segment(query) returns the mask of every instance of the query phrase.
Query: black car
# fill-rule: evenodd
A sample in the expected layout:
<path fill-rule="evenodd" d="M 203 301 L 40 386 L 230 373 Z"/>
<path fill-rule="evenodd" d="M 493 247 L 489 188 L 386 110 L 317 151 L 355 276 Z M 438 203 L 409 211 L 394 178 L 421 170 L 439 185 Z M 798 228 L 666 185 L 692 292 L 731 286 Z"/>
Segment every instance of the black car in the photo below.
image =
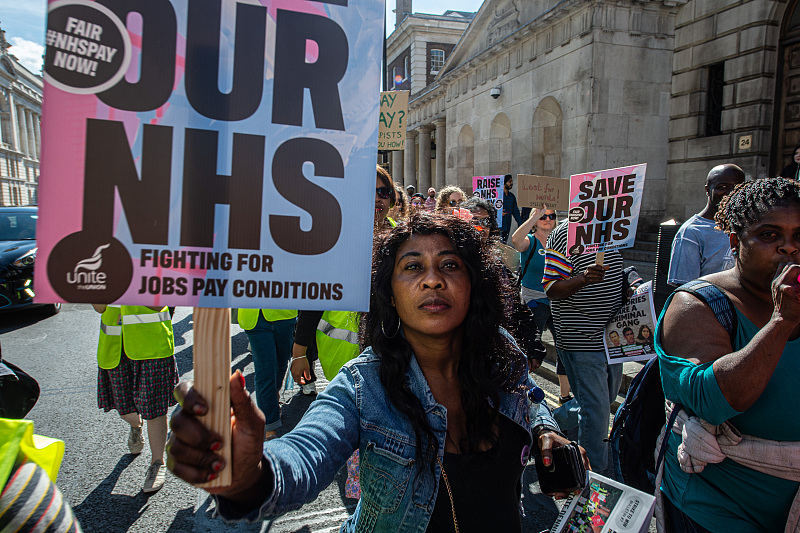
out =
<path fill-rule="evenodd" d="M 0 312 L 39 306 L 51 314 L 57 313 L 60 309 L 61 304 L 33 304 L 33 272 L 37 251 L 36 236 L 36 224 L 38 217 L 38 207 L 0 207 Z"/>

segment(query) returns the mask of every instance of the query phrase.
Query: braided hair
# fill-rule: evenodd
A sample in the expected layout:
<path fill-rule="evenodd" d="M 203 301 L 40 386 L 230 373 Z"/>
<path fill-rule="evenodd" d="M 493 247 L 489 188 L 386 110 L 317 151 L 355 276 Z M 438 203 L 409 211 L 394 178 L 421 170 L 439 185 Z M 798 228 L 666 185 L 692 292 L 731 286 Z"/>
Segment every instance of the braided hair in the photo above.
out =
<path fill-rule="evenodd" d="M 727 195 L 722 199 L 715 214 L 716 228 L 728 234 L 735 233 L 740 234 L 742 230 L 759 221 L 764 214 L 775 207 L 783 207 L 795 205 L 800 205 L 800 182 L 795 180 L 781 177 L 760 179 L 739 184 Z"/>

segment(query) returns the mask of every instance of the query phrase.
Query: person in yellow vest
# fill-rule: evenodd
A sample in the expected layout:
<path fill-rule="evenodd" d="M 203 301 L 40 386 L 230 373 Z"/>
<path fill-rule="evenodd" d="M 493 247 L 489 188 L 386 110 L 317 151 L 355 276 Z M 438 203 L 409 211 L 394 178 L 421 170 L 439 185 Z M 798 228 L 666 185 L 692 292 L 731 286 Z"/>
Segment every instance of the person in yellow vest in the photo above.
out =
<path fill-rule="evenodd" d="M 278 396 L 281 382 L 284 376 L 291 355 L 294 329 L 298 314 L 297 310 L 238 309 L 238 324 L 244 329 L 249 339 L 255 371 L 255 381 L 256 401 L 259 408 L 264 414 L 266 419 L 265 441 L 277 437 L 277 429 L 282 426 Z"/>
<path fill-rule="evenodd" d="M 359 317 L 357 313 L 338 311 L 300 311 L 296 328 L 290 369 L 294 379 L 300 385 L 304 394 L 315 394 L 315 378 L 313 363 L 321 353 L 320 359 L 326 379 L 332 379 L 344 363 L 358 355 L 358 327 Z M 374 230 L 376 232 L 394 227 L 398 224 L 387 215 L 396 202 L 396 190 L 390 174 L 381 165 L 376 165 L 376 180 Z"/>
<path fill-rule="evenodd" d="M 116 409 L 123 420 L 130 425 L 127 444 L 131 454 L 140 454 L 144 446 L 143 420 L 147 420 L 147 430 L 152 459 L 143 486 L 143 493 L 158 491 L 164 485 L 165 477 L 164 455 L 167 433 L 167 411 L 175 402 L 172 391 L 178 380 L 178 373 L 174 355 L 174 334 L 170 315 L 166 307 L 120 306 L 93 304 L 94 309 L 101 314 L 101 324 L 97 355 L 98 361 L 98 407 L 107 411 Z"/>
<path fill-rule="evenodd" d="M 295 381 L 301 385 L 301 389 L 304 394 L 315 394 L 315 377 L 313 363 L 318 357 L 327 380 L 331 380 L 346 362 L 359 355 L 358 333 L 360 313 L 341 311 L 300 311 L 295 333 L 290 370 Z M 374 228 L 375 233 L 390 229 L 398 225 L 388 214 L 397 200 L 395 185 L 390 174 L 381 165 L 376 165 L 376 182 Z M 357 450 L 347 462 L 348 474 L 345 489 L 345 496 L 358 499 L 360 495 L 359 470 L 359 458 Z"/>

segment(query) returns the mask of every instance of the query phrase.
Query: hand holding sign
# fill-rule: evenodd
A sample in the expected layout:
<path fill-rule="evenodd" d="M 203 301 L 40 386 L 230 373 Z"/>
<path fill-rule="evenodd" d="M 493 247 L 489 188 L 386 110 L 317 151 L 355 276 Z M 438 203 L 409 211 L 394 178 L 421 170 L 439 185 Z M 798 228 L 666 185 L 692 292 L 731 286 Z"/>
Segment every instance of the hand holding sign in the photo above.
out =
<path fill-rule="evenodd" d="M 604 279 L 605 271 L 609 270 L 609 265 L 596 264 L 588 267 L 587 268 L 582 275 L 584 281 L 586 285 L 598 283 L 602 282 Z"/>

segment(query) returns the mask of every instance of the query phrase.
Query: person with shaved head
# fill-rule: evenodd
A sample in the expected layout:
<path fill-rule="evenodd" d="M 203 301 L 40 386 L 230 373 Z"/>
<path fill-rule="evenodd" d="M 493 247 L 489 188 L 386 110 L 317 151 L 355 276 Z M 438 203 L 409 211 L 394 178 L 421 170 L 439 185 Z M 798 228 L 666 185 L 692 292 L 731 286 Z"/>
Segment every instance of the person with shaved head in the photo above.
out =
<path fill-rule="evenodd" d="M 707 199 L 706 207 L 699 213 L 694 215 L 680 227 L 673 242 L 667 281 L 671 285 L 678 286 L 702 276 L 733 268 L 735 262 L 731 252 L 728 236 L 715 228 L 714 218 L 721 200 L 737 185 L 745 181 L 745 174 L 739 166 L 732 164 L 717 165 L 708 173 L 705 188 Z"/>

